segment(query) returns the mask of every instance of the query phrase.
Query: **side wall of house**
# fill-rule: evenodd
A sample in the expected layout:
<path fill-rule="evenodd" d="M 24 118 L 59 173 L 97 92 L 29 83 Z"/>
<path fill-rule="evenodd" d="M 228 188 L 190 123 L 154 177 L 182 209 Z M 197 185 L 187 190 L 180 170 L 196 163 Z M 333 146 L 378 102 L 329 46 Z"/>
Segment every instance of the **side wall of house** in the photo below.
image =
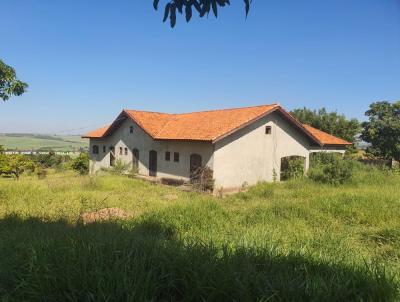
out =
<path fill-rule="evenodd" d="M 188 179 L 190 175 L 190 155 L 195 153 L 201 155 L 203 164 L 213 168 L 213 152 L 214 148 L 211 143 L 201 142 L 175 141 L 158 141 L 154 140 L 135 123 L 131 120 L 127 119 L 109 137 L 98 139 L 90 139 L 91 172 L 97 172 L 101 167 L 110 168 L 110 147 L 114 147 L 115 160 L 120 160 L 132 166 L 133 158 L 133 148 L 139 149 L 139 174 L 144 175 L 149 175 L 149 151 L 154 149 L 157 153 L 157 177 L 173 178 L 178 179 Z M 93 154 L 93 145 L 99 146 L 99 154 Z M 179 152 L 179 162 L 174 162 L 174 152 Z M 170 161 L 165 161 L 165 152 L 170 151 Z M 130 127 L 133 127 L 133 133 L 130 133 Z M 103 152 L 103 146 L 106 146 L 106 152 Z M 125 148 L 127 148 L 127 154 L 125 154 Z"/>
<path fill-rule="evenodd" d="M 215 144 L 214 163 L 214 174 L 216 190 L 220 189 L 227 190 L 236 190 L 245 184 L 252 185 L 260 181 L 273 181 L 274 177 L 279 181 L 280 175 L 281 158 L 289 156 L 300 156 L 305 158 L 305 169 L 308 169 L 309 161 L 309 157 L 310 139 L 292 125 L 283 117 L 279 113 L 275 112 L 267 116 L 226 137 Z M 271 134 L 266 134 L 265 130 L 266 126 L 271 126 Z"/>

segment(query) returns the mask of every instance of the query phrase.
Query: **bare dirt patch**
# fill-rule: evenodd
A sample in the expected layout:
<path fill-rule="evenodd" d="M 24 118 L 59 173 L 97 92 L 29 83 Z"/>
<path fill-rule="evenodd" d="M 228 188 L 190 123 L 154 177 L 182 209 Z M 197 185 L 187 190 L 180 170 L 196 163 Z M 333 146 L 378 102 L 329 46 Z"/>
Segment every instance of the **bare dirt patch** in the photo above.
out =
<path fill-rule="evenodd" d="M 119 208 L 105 208 L 97 211 L 84 213 L 80 215 L 80 220 L 83 224 L 87 224 L 89 223 L 105 221 L 121 219 L 126 219 L 132 216 L 123 210 Z"/>

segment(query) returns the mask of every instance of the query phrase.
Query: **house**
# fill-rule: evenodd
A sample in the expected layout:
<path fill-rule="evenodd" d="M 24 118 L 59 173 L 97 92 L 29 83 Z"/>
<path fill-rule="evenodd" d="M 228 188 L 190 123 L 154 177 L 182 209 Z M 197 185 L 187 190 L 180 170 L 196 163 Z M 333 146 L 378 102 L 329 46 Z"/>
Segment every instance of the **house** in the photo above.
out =
<path fill-rule="evenodd" d="M 207 166 L 212 169 L 216 190 L 236 190 L 246 184 L 251 185 L 261 181 L 271 181 L 275 178 L 279 180 L 282 159 L 292 156 L 303 157 L 305 170 L 308 170 L 310 153 L 315 152 L 343 152 L 350 143 L 307 125 L 303 125 L 278 104 L 178 114 L 172 114 L 131 110 L 123 110 L 112 124 L 88 133 L 82 137 L 90 139 L 90 149 L 91 171 L 96 171 L 103 167 L 108 168 L 118 159 L 137 168 L 139 174 L 162 178 L 190 180 L 191 172 L 201 166 Z"/>

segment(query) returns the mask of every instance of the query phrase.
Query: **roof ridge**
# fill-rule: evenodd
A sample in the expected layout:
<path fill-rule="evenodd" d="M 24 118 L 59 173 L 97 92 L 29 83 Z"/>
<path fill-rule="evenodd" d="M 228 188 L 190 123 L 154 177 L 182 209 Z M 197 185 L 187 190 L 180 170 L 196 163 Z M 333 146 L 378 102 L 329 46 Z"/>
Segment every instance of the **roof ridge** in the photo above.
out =
<path fill-rule="evenodd" d="M 179 113 L 169 113 L 153 111 L 140 110 L 132 109 L 122 109 L 125 111 L 133 111 L 147 113 L 152 113 L 168 115 L 172 116 L 176 116 L 188 114 L 200 113 L 211 112 L 222 111 L 226 111 L 242 109 L 256 108 L 260 107 L 271 106 L 280 106 L 280 104 L 278 103 L 270 103 L 272 104 L 267 104 L 251 106 L 238 107 L 228 108 L 217 109 L 200 111 L 195 111 Z"/>
<path fill-rule="evenodd" d="M 151 111 L 142 110 L 130 109 L 125 109 L 127 108 L 123 109 L 123 111 L 131 111 L 145 113 L 154 113 L 158 114 L 171 115 L 177 115 L 174 113 L 167 113 L 163 112 Z"/>

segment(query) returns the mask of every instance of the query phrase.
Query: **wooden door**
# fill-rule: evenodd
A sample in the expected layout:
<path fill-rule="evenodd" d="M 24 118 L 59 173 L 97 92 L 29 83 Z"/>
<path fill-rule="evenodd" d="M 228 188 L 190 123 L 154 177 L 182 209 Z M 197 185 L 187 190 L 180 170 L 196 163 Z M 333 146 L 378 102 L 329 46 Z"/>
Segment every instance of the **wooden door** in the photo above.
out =
<path fill-rule="evenodd" d="M 155 177 L 157 174 L 157 152 L 155 150 L 151 150 L 149 153 L 149 176 L 151 176 Z"/>

